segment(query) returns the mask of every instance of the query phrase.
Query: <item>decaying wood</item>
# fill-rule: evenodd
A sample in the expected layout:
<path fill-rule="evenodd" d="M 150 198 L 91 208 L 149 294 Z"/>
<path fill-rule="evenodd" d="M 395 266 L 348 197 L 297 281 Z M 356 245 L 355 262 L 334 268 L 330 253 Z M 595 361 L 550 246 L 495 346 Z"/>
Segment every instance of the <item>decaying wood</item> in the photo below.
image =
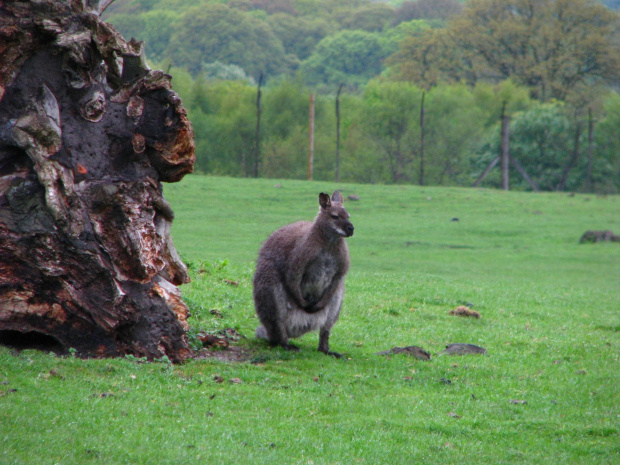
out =
<path fill-rule="evenodd" d="M 188 310 L 175 286 L 190 281 L 185 266 L 179 258 L 169 236 L 173 213 L 163 196 L 161 182 L 175 182 L 193 170 L 194 154 L 193 130 L 178 96 L 170 89 L 170 76 L 147 67 L 141 42 L 126 42 L 115 29 L 101 20 L 99 14 L 110 0 L 40 0 L 0 2 L 0 334 L 40 334 L 86 356 L 103 356 L 127 353 L 154 358 L 165 356 L 176 362 L 185 359 L 190 352 L 186 337 Z"/>

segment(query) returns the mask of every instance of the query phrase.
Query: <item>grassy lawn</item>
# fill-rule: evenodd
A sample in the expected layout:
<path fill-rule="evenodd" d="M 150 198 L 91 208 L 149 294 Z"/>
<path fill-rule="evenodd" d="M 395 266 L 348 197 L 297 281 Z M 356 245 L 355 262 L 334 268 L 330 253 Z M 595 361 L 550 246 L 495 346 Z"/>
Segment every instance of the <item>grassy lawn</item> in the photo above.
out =
<path fill-rule="evenodd" d="M 586 229 L 611 229 L 620 234 L 620 196 L 516 193 L 474 189 L 357 185 L 314 182 L 230 179 L 191 175 L 178 184 L 164 186 L 176 214 L 172 235 L 180 255 L 190 266 L 192 283 L 181 288 L 191 311 L 191 333 L 233 328 L 246 337 L 238 345 L 252 353 L 249 361 L 194 360 L 178 366 L 132 359 L 85 360 L 25 350 L 19 353 L 0 347 L 0 464 L 241 464 L 550 464 L 620 464 L 620 243 L 578 244 Z M 332 331 L 331 349 L 348 356 L 347 362 L 317 353 L 318 334 L 309 334 L 295 341 L 302 349 L 298 354 L 269 348 L 252 336 L 257 323 L 252 306 L 251 281 L 258 247 L 275 228 L 296 220 L 313 218 L 318 208 L 318 192 L 337 189 L 361 200 L 345 202 L 357 231 L 349 241 L 351 265 L 341 319 Z M 434 354 L 431 361 L 420 361 L 404 355 L 384 356 L 375 353 L 408 344 L 420 346 Z M 488 355 L 440 356 L 447 343 L 473 343 L 487 349 Z M 468 303 L 482 318 L 468 319 L 449 315 L 450 309 Z"/>

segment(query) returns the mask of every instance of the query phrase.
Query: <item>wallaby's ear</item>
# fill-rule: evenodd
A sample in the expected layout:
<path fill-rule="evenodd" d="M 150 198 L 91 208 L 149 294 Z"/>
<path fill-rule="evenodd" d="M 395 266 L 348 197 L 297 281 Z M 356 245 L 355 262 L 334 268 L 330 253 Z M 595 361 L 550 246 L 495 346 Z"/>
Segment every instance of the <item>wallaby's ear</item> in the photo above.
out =
<path fill-rule="evenodd" d="M 331 207 L 331 203 L 329 195 L 325 193 L 320 193 L 319 196 L 319 203 L 322 209 L 327 209 Z"/>
<path fill-rule="evenodd" d="M 340 192 L 339 191 L 335 191 L 332 196 L 331 201 L 335 203 L 339 203 L 342 204 L 343 202 L 343 198 Z"/>

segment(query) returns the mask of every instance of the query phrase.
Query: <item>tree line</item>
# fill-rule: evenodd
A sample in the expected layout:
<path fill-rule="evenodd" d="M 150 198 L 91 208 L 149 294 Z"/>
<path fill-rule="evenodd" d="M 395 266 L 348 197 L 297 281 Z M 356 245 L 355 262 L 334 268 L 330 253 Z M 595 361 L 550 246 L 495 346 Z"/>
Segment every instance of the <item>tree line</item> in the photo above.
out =
<path fill-rule="evenodd" d="M 181 94 L 196 132 L 198 170 L 220 175 L 304 178 L 307 174 L 309 97 L 315 93 L 314 179 L 330 180 L 336 177 L 336 93 L 341 89 L 340 180 L 356 182 L 472 185 L 500 152 L 500 117 L 503 106 L 510 117 L 510 153 L 541 190 L 620 191 L 620 96 L 619 14 L 594 0 L 472 0 L 462 3 L 452 0 L 421 0 L 393 5 L 359 0 L 343 2 L 302 0 L 205 2 L 191 9 L 188 1 L 135 0 L 121 3 L 109 18 L 122 29 L 124 17 L 134 19 L 134 30 L 142 30 L 152 62 L 173 74 L 173 87 Z M 264 76 L 260 131 L 257 135 L 257 76 Z M 516 171 L 509 180 L 512 188 L 531 189 L 531 185 Z M 482 185 L 500 187 L 499 171 L 491 171 Z"/>
<path fill-rule="evenodd" d="M 353 87 L 364 83 L 382 72 L 384 60 L 397 51 L 399 42 L 405 37 L 425 29 L 444 26 L 446 18 L 461 11 L 462 7 L 458 0 L 419 0 L 415 2 L 404 2 L 399 8 L 386 3 L 361 0 L 117 0 L 108 10 L 106 18 L 126 36 L 145 40 L 147 53 L 150 60 L 187 69 L 194 77 L 213 64 L 236 65 L 250 78 L 256 80 L 261 73 L 268 79 L 284 74 L 290 76 L 300 71 L 306 84 L 313 86 L 345 82 Z"/>
<path fill-rule="evenodd" d="M 342 93 L 340 97 L 341 131 L 339 180 L 366 183 L 404 183 L 471 186 L 500 151 L 500 118 L 503 104 L 511 118 L 510 137 L 510 153 L 542 190 L 617 192 L 619 188 L 620 154 L 620 95 L 611 92 L 603 104 L 594 111 L 593 153 L 589 154 L 588 126 L 591 111 L 580 111 L 562 101 L 544 102 L 531 98 L 529 90 L 508 80 L 498 84 L 478 83 L 473 87 L 463 84 L 439 85 L 427 90 L 410 83 L 374 80 L 369 82 L 361 93 Z M 255 176 L 254 168 L 258 162 L 258 175 L 264 177 L 305 179 L 307 175 L 309 99 L 313 90 L 298 80 L 273 81 L 262 89 L 260 140 L 260 151 L 255 149 L 257 113 L 256 108 L 257 86 L 244 81 L 193 79 L 186 71 L 172 69 L 178 90 L 189 111 L 196 135 L 197 169 L 206 173 L 231 176 Z M 314 179 L 336 180 L 336 95 L 315 94 Z M 532 187 L 516 172 L 512 172 L 510 182 L 511 188 L 528 190 Z M 494 171 L 482 182 L 484 186 L 500 187 L 500 173 Z M 423 100 L 425 113 L 424 147 L 420 120 Z"/>

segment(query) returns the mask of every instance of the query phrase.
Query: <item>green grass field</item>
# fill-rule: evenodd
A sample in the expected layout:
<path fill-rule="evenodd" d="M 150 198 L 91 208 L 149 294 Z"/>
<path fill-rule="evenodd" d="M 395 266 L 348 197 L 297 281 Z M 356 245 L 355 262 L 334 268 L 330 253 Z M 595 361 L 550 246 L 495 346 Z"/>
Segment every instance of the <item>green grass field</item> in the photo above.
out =
<path fill-rule="evenodd" d="M 193 175 L 164 189 L 176 213 L 172 234 L 179 253 L 190 266 L 192 283 L 181 288 L 192 313 L 190 335 L 233 327 L 246 337 L 238 345 L 251 353 L 249 361 L 194 360 L 181 365 L 132 359 L 84 360 L 27 350 L 17 354 L 0 347 L 0 464 L 400 464 L 620 464 L 620 243 L 578 244 L 586 229 L 611 229 L 620 234 L 620 196 L 540 194 L 432 187 L 355 185 L 314 182 L 230 179 Z M 257 250 L 272 230 L 292 221 L 313 218 L 318 208 L 318 192 L 340 188 L 344 195 L 357 194 L 361 200 L 345 202 L 357 231 L 349 241 L 351 265 L 341 319 L 332 331 L 331 348 L 348 356 L 347 362 L 317 353 L 318 334 L 309 334 L 295 341 L 302 349 L 298 354 L 269 348 L 252 335 L 257 324 L 251 294 L 251 282 Z M 380 356 L 376 352 L 407 345 L 420 345 L 433 354 L 432 361 L 420 361 L 404 355 Z M 486 347 L 488 355 L 449 356 L 436 354 L 455 341 Z M 479 320 L 450 316 L 449 310 L 466 303 L 482 315 Z"/>

